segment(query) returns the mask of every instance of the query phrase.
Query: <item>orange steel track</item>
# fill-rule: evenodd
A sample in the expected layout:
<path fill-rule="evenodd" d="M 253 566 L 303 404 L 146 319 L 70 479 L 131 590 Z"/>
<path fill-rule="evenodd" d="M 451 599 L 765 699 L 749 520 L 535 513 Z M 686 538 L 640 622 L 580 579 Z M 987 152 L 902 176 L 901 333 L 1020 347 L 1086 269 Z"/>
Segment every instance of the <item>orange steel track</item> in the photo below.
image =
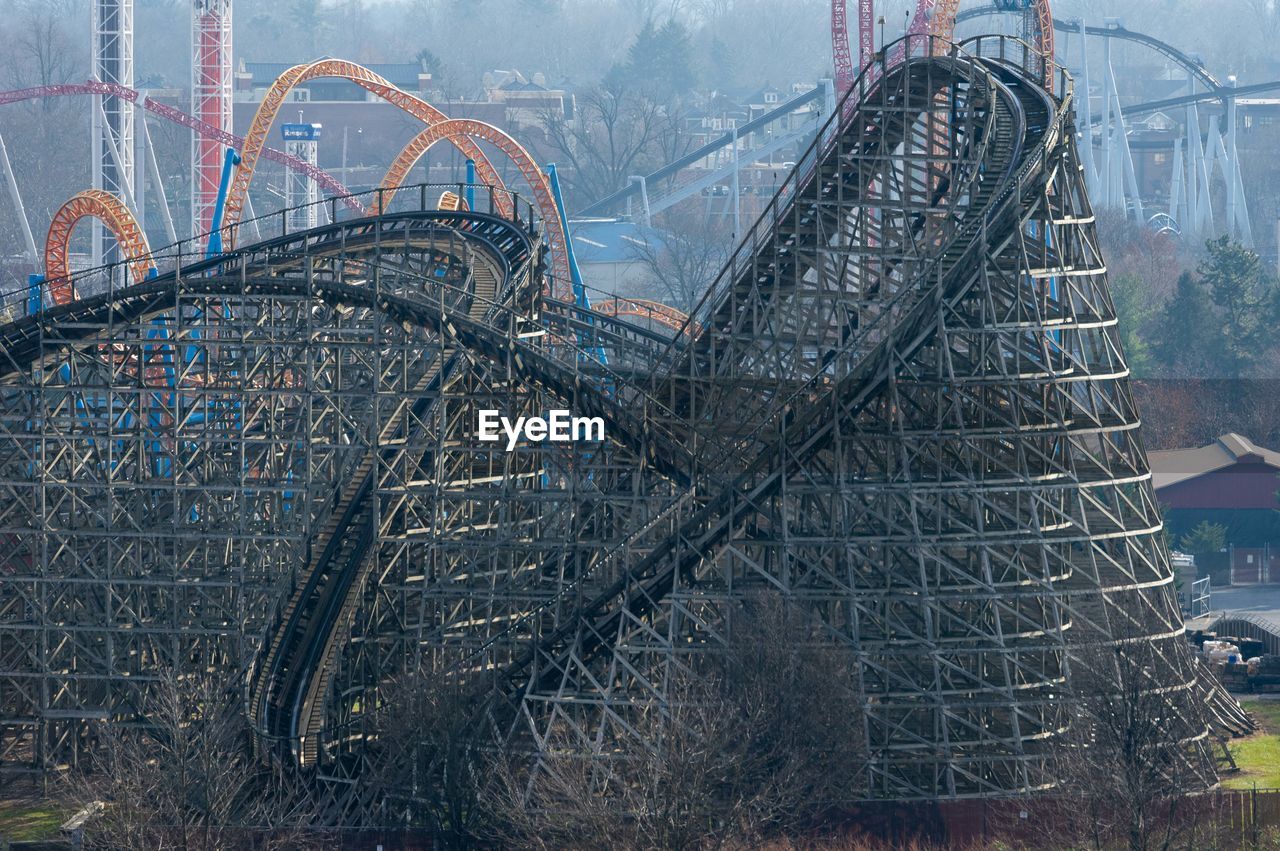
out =
<path fill-rule="evenodd" d="M 113 233 L 128 264 L 135 282 L 144 282 L 151 267 L 150 250 L 145 235 L 125 205 L 112 194 L 98 189 L 88 189 L 75 195 L 59 208 L 51 221 L 46 242 L 44 265 L 51 297 L 55 304 L 64 304 L 74 299 L 68 260 L 71 233 L 78 222 L 86 218 L 95 218 L 103 222 Z"/>
<path fill-rule="evenodd" d="M 481 139 L 492 143 L 511 159 L 532 187 L 545 179 L 526 151 L 506 133 L 491 125 L 469 119 L 446 119 L 429 126 L 412 139 L 397 155 L 389 167 L 376 193 L 376 199 L 369 209 L 369 215 L 377 215 L 390 205 L 398 187 L 402 184 L 414 165 L 439 141 L 447 141 L 462 149 L 463 145 Z M 496 172 L 483 173 L 477 161 L 477 180 L 499 187 L 503 185 Z M 510 215 L 509 200 L 501 196 L 498 203 L 504 214 Z"/>
<path fill-rule="evenodd" d="M 547 178 L 527 151 L 509 135 L 493 125 L 470 119 L 447 119 L 430 125 L 409 142 L 393 161 L 384 177 L 370 212 L 375 215 L 388 206 L 399 186 L 419 159 L 437 142 L 448 141 L 463 151 L 481 140 L 492 144 L 504 153 L 518 169 L 532 190 L 535 203 L 542 216 L 544 226 L 550 238 L 557 295 L 564 296 L 569 292 L 570 273 L 565 249 L 566 241 L 558 210 Z M 477 172 L 482 181 L 500 187 L 496 173 L 487 176 L 481 172 L 477 159 Z"/>
<path fill-rule="evenodd" d="M 59 208 L 51 221 L 45 248 L 45 270 L 51 298 L 55 304 L 64 304 L 74 299 L 75 295 L 71 281 L 68 261 L 70 238 L 77 223 L 86 218 L 97 218 L 111 230 L 126 260 L 135 283 L 143 283 L 153 265 L 149 246 L 144 233 L 127 207 L 115 196 L 103 190 L 89 189 L 76 194 Z M 154 381 L 165 381 L 165 365 L 149 365 L 144 370 L 149 387 Z M 123 346 L 115 346 L 117 362 L 137 365 L 137 354 L 126 353 Z M 171 354 L 172 348 L 165 343 L 163 347 Z"/>
<path fill-rule="evenodd" d="M 223 220 L 225 246 L 234 247 L 236 227 L 242 216 L 256 165 L 264 152 L 268 134 L 290 90 L 315 78 L 334 77 L 348 80 L 423 121 L 428 127 L 414 138 L 396 158 L 383 181 L 381 195 L 368 212 L 377 215 L 387 208 L 394 193 L 418 159 L 437 141 L 447 140 L 475 163 L 479 182 L 502 188 L 501 177 L 476 142 L 487 141 L 509 157 L 529 185 L 543 223 L 551 256 L 555 293 L 567 296 L 571 283 L 563 225 L 546 176 L 523 147 L 499 128 L 478 121 L 450 118 L 425 101 L 398 88 L 379 75 L 355 63 L 330 58 L 291 67 L 277 78 L 258 108 L 240 150 L 241 160 L 228 190 Z M 129 261 L 136 280 L 144 280 L 150 264 L 141 259 L 150 254 L 144 236 L 121 202 L 104 192 L 92 189 L 73 197 L 53 219 L 46 247 L 46 274 L 55 303 L 63 303 L 73 297 L 67 266 L 70 232 L 76 221 L 89 214 L 98 217 L 111 228 Z M 495 199 L 500 214 L 512 216 L 511 201 L 501 193 Z"/>
<path fill-rule="evenodd" d="M 316 78 L 331 77 L 345 79 L 380 97 L 429 125 L 447 119 L 446 115 L 425 101 L 398 88 L 379 75 L 355 63 L 333 59 L 324 59 L 292 67 L 278 77 L 258 107 L 240 152 L 241 161 L 228 192 L 224 215 L 224 225 L 231 229 L 228 236 L 234 236 L 234 227 L 241 217 L 256 164 L 265 146 L 269 131 L 289 92 L 297 86 Z M 466 141 L 460 150 L 476 162 L 479 170 L 482 162 L 492 168 L 482 151 L 472 143 Z"/>
<path fill-rule="evenodd" d="M 334 77 L 348 80 L 423 121 L 429 127 L 451 121 L 446 115 L 425 101 L 398 88 L 379 75 L 353 62 L 333 59 L 324 59 L 290 68 L 277 78 L 256 111 L 240 152 L 241 161 L 228 191 L 223 222 L 227 231 L 223 241 L 229 246 L 234 246 L 235 226 L 241 218 L 256 164 L 266 144 L 267 135 L 289 92 L 299 85 L 319 77 Z M 564 240 L 558 212 L 545 177 L 537 168 L 516 160 L 517 165 L 530 183 L 549 238 L 555 275 L 559 287 L 568 290 L 569 272 Z M 478 179 L 496 186 L 502 185 L 496 171 L 474 139 L 482 139 L 493 143 L 514 159 L 516 151 L 533 164 L 524 149 L 502 131 L 479 122 L 471 122 L 478 126 L 476 133 L 459 133 L 448 138 L 463 154 L 476 162 Z"/>
<path fill-rule="evenodd" d="M 688 315 L 677 309 L 656 301 L 644 299 L 612 298 L 591 306 L 593 310 L 602 314 L 618 317 L 633 317 L 646 319 L 679 332 L 697 334 L 700 330 L 695 323 L 690 323 Z"/>

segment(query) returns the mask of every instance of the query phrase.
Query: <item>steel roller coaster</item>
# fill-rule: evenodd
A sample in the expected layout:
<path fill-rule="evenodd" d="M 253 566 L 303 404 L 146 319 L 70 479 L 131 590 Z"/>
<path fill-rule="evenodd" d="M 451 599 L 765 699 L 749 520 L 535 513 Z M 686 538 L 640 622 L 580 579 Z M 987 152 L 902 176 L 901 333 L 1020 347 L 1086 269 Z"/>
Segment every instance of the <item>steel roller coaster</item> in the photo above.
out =
<path fill-rule="evenodd" d="M 29 100 L 57 97 L 105 95 L 119 98 L 141 106 L 146 110 L 166 120 L 196 131 L 201 135 L 225 146 L 239 149 L 244 144 L 244 138 L 227 132 L 173 107 L 146 96 L 143 92 L 116 84 L 91 80 L 80 84 L 54 84 L 6 91 L 0 94 L 0 106 Z M 266 147 L 261 156 L 292 168 L 314 180 L 335 197 L 351 197 L 349 190 L 329 173 L 276 149 Z"/>
<path fill-rule="evenodd" d="M 247 708 L 263 751 L 327 781 L 360 804 L 360 777 L 380 760 L 376 720 L 387 680 L 411 668 L 486 687 L 476 717 L 516 719 L 500 733 L 534 751 L 552 741 L 588 754 L 627 752 L 644 713 L 670 704 L 669 677 L 726 640 L 735 603 L 760 592 L 782 595 L 821 622 L 823 636 L 856 654 L 866 761 L 859 796 L 902 799 L 1007 795 L 1050 788 L 1053 747 L 1073 722 L 1073 669 L 1089 648 L 1140 640 L 1161 658 L 1146 687 L 1170 708 L 1168 758 L 1215 782 L 1209 732 L 1188 706 L 1208 700 L 1221 727 L 1248 725 L 1238 708 L 1201 677 L 1187 647 L 1090 204 L 1077 161 L 1071 83 L 1031 46 L 999 36 L 955 44 L 918 34 L 873 60 L 718 276 L 687 320 L 634 302 L 592 310 L 568 300 L 554 263 L 557 234 L 534 181 L 532 199 L 489 185 L 481 210 L 432 210 L 439 187 L 385 187 L 352 203 L 363 212 L 315 229 L 246 242 L 210 259 L 177 249 L 155 252 L 159 271 L 130 284 L 118 267 L 76 276 L 37 312 L 0 328 L 0 757 L 3 771 L 52 772 L 93 747 L 90 721 L 137 722 L 160 669 L 242 671 Z M 555 408 L 603 420 L 605 440 L 580 444 L 522 442 L 512 449 L 477 439 L 479 410 L 529 415 Z M 260 150 L 265 118 L 246 139 Z"/>

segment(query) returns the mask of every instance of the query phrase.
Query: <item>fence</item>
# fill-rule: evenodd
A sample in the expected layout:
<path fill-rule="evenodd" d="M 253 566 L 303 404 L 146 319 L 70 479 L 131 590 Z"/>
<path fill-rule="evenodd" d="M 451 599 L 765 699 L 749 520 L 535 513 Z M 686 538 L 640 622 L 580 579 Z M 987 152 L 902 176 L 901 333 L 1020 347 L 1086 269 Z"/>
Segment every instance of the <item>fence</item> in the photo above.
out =
<path fill-rule="evenodd" d="M 1088 818 L 1077 802 L 1042 797 L 1023 799 L 867 803 L 845 813 L 842 822 L 851 834 L 862 834 L 897 847 L 907 847 L 913 842 L 961 849 L 989 847 L 998 840 L 1016 844 L 1041 845 L 1055 837 L 1066 838 L 1089 826 L 1082 823 Z M 1232 848 L 1247 847 L 1280 828 L 1280 789 L 1219 790 L 1178 800 L 1170 813 L 1167 802 L 1153 806 L 1148 818 L 1163 826 L 1166 814 L 1173 819 L 1179 847 Z M 1114 825 L 1115 812 L 1100 820 Z"/>
<path fill-rule="evenodd" d="M 1258 547 L 1247 547 L 1228 545 L 1227 552 L 1231 584 L 1280 583 L 1280 547 L 1273 549 L 1268 542 Z"/>
<path fill-rule="evenodd" d="M 1211 596 L 1212 590 L 1210 577 L 1206 576 L 1192 582 L 1189 604 L 1189 613 L 1192 618 L 1200 617 L 1209 614 L 1211 610 Z"/>

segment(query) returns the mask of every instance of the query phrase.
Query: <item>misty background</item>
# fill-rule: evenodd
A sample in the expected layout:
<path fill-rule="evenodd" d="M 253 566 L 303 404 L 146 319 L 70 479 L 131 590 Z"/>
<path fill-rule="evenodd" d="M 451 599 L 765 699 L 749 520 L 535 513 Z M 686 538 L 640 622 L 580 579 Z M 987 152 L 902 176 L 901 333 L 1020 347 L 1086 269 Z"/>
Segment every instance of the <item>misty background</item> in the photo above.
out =
<path fill-rule="evenodd" d="M 514 72 L 561 94 L 572 110 L 529 115 L 505 128 L 544 163 L 560 162 L 570 214 L 684 154 L 721 131 L 706 118 L 770 90 L 778 103 L 833 76 L 828 0 L 236 0 L 234 15 L 234 62 L 295 64 L 330 55 L 368 65 L 401 62 L 431 75 L 431 99 L 453 116 L 493 95 L 494 78 Z M 1276 277 L 1280 212 L 1280 122 L 1267 118 L 1240 135 L 1241 160 L 1256 252 L 1159 234 L 1115 211 L 1098 214 L 1128 360 L 1137 378 L 1228 379 L 1237 383 L 1171 391 L 1172 384 L 1139 385 L 1150 445 L 1194 445 L 1233 428 L 1271 446 L 1280 441 L 1280 394 L 1250 390 L 1237 382 L 1270 379 L 1279 368 L 1280 285 Z M 1055 16 L 1104 26 L 1109 18 L 1191 53 L 1221 80 L 1235 74 L 1242 84 L 1280 79 L 1275 49 L 1280 21 L 1274 0 L 1055 0 Z M 38 245 L 56 208 L 90 183 L 88 99 L 81 97 L 31 99 L 0 107 L 0 126 Z M 0 90 L 86 80 L 89 75 L 89 0 L 0 0 Z M 740 236 L 725 215 L 711 216 L 696 204 L 684 204 L 655 218 L 652 238 L 638 259 L 645 272 L 642 288 L 629 292 L 685 309 L 707 286 Z M 190 109 L 191 16 L 189 0 L 135 0 L 135 87 L 169 94 L 179 108 Z M 342 175 L 353 189 L 374 184 L 396 149 L 418 128 L 411 118 L 378 133 L 327 127 L 322 167 L 330 168 L 337 143 L 342 147 Z M 1141 45 L 1116 42 L 1111 52 L 1122 102 L 1130 103 L 1176 93 L 1187 73 Z M 163 121 L 148 120 L 174 219 L 187 220 L 190 194 L 190 130 Z M 908 28 L 915 0 L 880 0 L 883 39 L 897 39 Z M 0 254 L 16 259 L 24 243 L 7 193 L 0 200 Z M 259 214 L 281 206 L 268 165 L 252 189 Z M 1193 421 L 1181 416 L 1191 399 L 1210 391 L 1230 394 Z M 1015 31 L 1017 15 L 961 25 L 960 37 L 990 30 Z M 758 206 L 787 169 L 788 162 L 771 163 L 753 200 Z M 1059 51 L 1073 65 L 1079 54 L 1075 35 L 1058 33 Z M 20 287 L 28 270 L 11 263 L 4 271 L 7 286 Z M 254 108 L 237 95 L 237 132 L 243 132 L 241 107 Z M 1091 64 L 1101 59 L 1101 39 L 1090 42 Z M 446 179 L 456 181 L 460 160 L 454 153 Z M 1233 307 L 1243 299 L 1256 308 L 1243 317 Z M 75 245 L 83 248 L 88 228 L 78 228 Z M 153 245 L 163 241 L 148 218 Z"/>

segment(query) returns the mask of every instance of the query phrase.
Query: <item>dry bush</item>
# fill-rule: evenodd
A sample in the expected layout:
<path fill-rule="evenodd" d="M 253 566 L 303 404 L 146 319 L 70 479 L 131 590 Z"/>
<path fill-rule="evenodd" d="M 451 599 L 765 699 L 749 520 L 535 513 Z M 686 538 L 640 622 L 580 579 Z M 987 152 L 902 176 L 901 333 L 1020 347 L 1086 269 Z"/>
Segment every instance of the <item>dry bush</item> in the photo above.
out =
<path fill-rule="evenodd" d="M 87 848 L 136 848 L 211 851 L 244 848 L 325 848 L 326 838 L 311 829 L 310 799 L 289 778 L 273 773 L 253 758 L 249 730 L 236 690 L 212 675 L 179 674 L 163 670 L 141 717 L 100 724 L 94 731 L 98 745 L 93 756 L 65 779 L 64 795 L 77 810 L 102 801 L 103 812 L 89 821 L 84 831 Z"/>
<path fill-rule="evenodd" d="M 436 837 L 436 845 L 446 848 L 467 846 L 481 829 L 488 815 L 483 793 L 490 781 L 499 725 L 496 719 L 498 701 L 489 701 L 485 687 L 450 676 L 451 665 L 442 664 L 437 668 L 424 663 L 392 681 L 383 694 L 383 710 L 377 715 L 375 767 L 366 782 L 372 795 L 379 800 L 383 823 L 426 828 Z"/>
<path fill-rule="evenodd" d="M 531 767 L 510 759 L 498 767 L 492 797 L 495 814 L 493 838 L 505 847 L 545 848 L 698 849 L 748 845 L 806 828 L 843 803 L 860 797 L 865 769 L 863 714 L 851 651 L 826 639 L 815 622 L 777 597 L 759 597 L 748 602 L 733 614 L 731 639 L 723 649 L 695 654 L 689 663 L 673 664 L 663 704 L 646 707 L 628 720 L 635 735 L 586 753 L 565 735 L 546 744 Z"/>

